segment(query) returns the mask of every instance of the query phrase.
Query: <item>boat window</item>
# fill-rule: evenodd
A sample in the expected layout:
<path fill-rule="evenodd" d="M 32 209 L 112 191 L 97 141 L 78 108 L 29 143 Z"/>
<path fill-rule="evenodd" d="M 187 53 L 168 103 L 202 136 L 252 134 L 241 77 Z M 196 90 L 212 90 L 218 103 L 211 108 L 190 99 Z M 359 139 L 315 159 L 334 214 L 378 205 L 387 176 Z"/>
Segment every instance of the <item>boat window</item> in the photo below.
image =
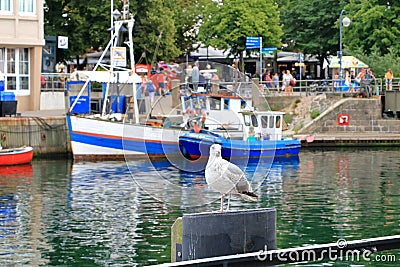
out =
<path fill-rule="evenodd" d="M 200 104 L 201 109 L 205 109 L 206 107 L 206 99 L 203 97 L 199 97 L 198 100 L 199 106 Z"/>
<path fill-rule="evenodd" d="M 258 127 L 258 123 L 257 118 L 253 113 L 251 116 L 252 124 L 254 127 Z"/>
<path fill-rule="evenodd" d="M 276 127 L 278 130 L 281 126 L 281 116 L 276 116 Z"/>
<path fill-rule="evenodd" d="M 240 103 L 241 109 L 245 109 L 246 107 L 246 101 L 245 100 L 241 100 L 241 105 Z"/>
<path fill-rule="evenodd" d="M 224 99 L 224 110 L 229 110 L 229 99 Z"/>
<path fill-rule="evenodd" d="M 271 115 L 269 119 L 269 128 L 274 128 L 274 116 Z"/>
<path fill-rule="evenodd" d="M 247 114 L 243 114 L 243 116 L 244 122 L 246 126 L 250 126 L 250 116 Z"/>
<path fill-rule="evenodd" d="M 210 109 L 213 110 L 220 110 L 220 106 L 221 102 L 219 99 L 211 98 L 210 99 Z"/>
<path fill-rule="evenodd" d="M 268 116 L 261 116 L 261 122 L 262 128 L 267 128 L 268 124 Z"/>

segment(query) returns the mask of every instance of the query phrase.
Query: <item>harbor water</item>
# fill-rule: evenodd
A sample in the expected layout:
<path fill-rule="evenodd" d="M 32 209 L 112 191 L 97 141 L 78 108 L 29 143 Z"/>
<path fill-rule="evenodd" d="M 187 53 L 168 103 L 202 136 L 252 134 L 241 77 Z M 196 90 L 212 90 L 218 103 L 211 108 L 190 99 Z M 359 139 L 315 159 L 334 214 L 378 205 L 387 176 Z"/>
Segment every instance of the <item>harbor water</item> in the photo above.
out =
<path fill-rule="evenodd" d="M 127 164 L 123 162 L 74 162 L 67 160 L 36 160 L 31 165 L 0 167 L 0 266 L 142 266 L 170 262 L 170 228 L 176 219 L 186 213 L 213 211 L 219 209 L 218 195 L 205 185 L 204 172 L 193 172 L 180 169 L 166 161 L 130 160 Z M 255 190 L 259 196 L 259 202 L 249 203 L 233 199 L 231 209 L 264 208 L 277 208 L 277 249 L 335 242 L 340 239 L 347 241 L 400 234 L 400 150 L 387 148 L 370 150 L 365 149 L 337 150 L 302 150 L 297 158 L 276 161 L 270 165 L 246 169 L 248 176 L 254 178 Z M 357 261 L 342 259 L 302 264 L 308 266 L 400 266 L 399 250 L 376 252 L 368 259 Z"/>

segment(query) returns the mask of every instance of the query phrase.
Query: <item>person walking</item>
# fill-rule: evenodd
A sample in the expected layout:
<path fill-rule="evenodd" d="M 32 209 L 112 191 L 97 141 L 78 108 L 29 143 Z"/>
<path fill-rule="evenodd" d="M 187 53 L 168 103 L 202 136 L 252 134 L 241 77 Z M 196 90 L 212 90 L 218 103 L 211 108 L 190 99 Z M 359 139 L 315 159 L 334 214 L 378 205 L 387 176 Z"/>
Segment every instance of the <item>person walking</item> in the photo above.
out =
<path fill-rule="evenodd" d="M 385 75 L 385 82 L 386 90 L 392 90 L 392 83 L 393 77 L 393 73 L 391 69 L 388 69 L 388 70 Z"/>
<path fill-rule="evenodd" d="M 273 85 L 274 89 L 276 89 L 279 94 L 279 77 L 278 72 L 275 72 L 273 78 Z"/>
<path fill-rule="evenodd" d="M 198 86 L 200 77 L 199 70 L 199 63 L 200 62 L 196 61 L 193 67 L 192 72 L 192 77 L 193 91 L 196 93 L 198 90 Z"/>
<path fill-rule="evenodd" d="M 156 89 L 151 79 L 148 79 L 146 82 L 146 90 L 148 93 L 149 94 L 151 107 L 153 106 L 154 102 L 155 91 Z"/>
<path fill-rule="evenodd" d="M 293 77 L 288 69 L 283 75 L 283 79 L 284 89 L 286 93 L 287 96 L 291 95 L 291 94 L 293 91 L 292 86 L 291 88 L 290 82 L 293 78 Z"/>
<path fill-rule="evenodd" d="M 371 85 L 372 81 L 374 78 L 374 76 L 370 69 L 371 68 L 368 68 L 365 73 L 364 76 L 363 85 L 366 93 L 368 97 L 372 97 L 372 90 Z"/>

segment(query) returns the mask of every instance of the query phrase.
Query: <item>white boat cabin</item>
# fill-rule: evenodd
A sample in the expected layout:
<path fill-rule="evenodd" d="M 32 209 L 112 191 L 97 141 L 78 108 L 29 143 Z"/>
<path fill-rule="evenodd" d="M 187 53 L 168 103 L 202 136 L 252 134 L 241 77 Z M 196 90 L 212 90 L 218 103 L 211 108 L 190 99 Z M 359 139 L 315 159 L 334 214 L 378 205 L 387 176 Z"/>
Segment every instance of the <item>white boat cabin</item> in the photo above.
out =
<path fill-rule="evenodd" d="M 266 140 L 282 140 L 283 112 L 275 111 L 255 111 L 251 104 L 251 100 L 245 99 L 235 96 L 207 95 L 200 95 L 184 96 L 181 97 L 183 113 L 188 116 L 188 121 L 192 118 L 197 121 L 204 128 L 222 135 L 226 138 L 249 140 L 247 139 Z"/>
<path fill-rule="evenodd" d="M 251 99 L 245 99 L 238 96 L 230 96 L 207 94 L 198 94 L 200 95 L 184 96 L 181 97 L 182 109 L 183 113 L 190 117 L 191 116 L 200 118 L 204 124 L 204 128 L 211 130 L 221 129 L 219 128 L 238 130 L 242 127 L 242 119 L 239 112 L 249 111 L 253 110 Z"/>
<path fill-rule="evenodd" d="M 244 140 L 253 138 L 259 140 L 281 140 L 282 138 L 283 112 L 273 111 L 256 111 L 252 112 L 241 112 L 243 121 L 242 122 L 243 124 Z"/>

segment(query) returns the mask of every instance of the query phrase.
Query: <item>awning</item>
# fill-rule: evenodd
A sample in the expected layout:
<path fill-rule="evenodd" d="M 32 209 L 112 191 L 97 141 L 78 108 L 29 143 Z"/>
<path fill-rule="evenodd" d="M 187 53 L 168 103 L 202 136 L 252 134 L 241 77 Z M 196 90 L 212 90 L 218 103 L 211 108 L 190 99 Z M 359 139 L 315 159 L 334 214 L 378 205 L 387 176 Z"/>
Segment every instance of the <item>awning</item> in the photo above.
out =
<path fill-rule="evenodd" d="M 364 63 L 355 57 L 353 56 L 343 56 L 342 59 L 342 69 L 359 68 L 368 68 L 368 65 Z M 330 62 L 329 68 L 340 68 L 339 61 L 337 56 L 333 56 L 331 59 L 331 64 Z"/>
<path fill-rule="evenodd" d="M 134 73 L 133 74 L 129 71 L 115 71 L 112 73 L 108 71 L 77 71 L 79 76 L 81 80 L 84 80 L 88 78 L 93 82 L 106 83 L 108 82 L 113 83 L 117 83 L 117 73 L 119 74 L 118 77 L 118 82 L 122 84 L 123 83 L 141 83 L 142 81 L 141 77 L 138 74 Z"/>

